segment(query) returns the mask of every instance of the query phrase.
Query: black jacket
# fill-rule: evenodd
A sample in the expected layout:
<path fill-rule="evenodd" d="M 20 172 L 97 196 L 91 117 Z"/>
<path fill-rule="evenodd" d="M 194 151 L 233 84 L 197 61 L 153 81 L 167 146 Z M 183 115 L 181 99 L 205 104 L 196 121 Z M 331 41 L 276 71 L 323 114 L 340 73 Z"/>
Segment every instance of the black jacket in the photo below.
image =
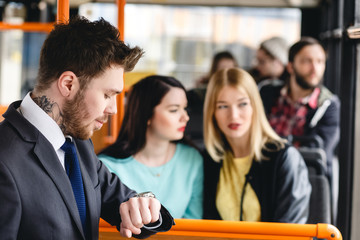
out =
<path fill-rule="evenodd" d="M 308 107 L 308 112 L 306 116 L 306 122 L 304 128 L 304 136 L 306 140 L 301 143 L 302 146 L 313 147 L 319 147 L 318 144 L 313 141 L 307 141 L 310 139 L 315 139 L 320 137 L 321 142 L 320 147 L 325 150 L 327 159 L 327 175 L 331 180 L 332 172 L 332 163 L 335 149 L 338 143 L 340 135 L 340 102 L 337 96 L 333 94 L 325 87 L 321 85 L 320 90 L 320 94 L 318 100 L 318 107 L 314 109 Z M 284 85 L 275 85 L 269 84 L 263 86 L 260 90 L 260 94 L 263 101 L 266 114 L 270 113 L 273 106 L 277 103 L 281 90 Z M 282 137 L 288 137 L 287 135 Z"/>
<path fill-rule="evenodd" d="M 304 161 L 299 152 L 293 147 L 286 145 L 283 149 L 276 151 L 269 151 L 263 150 L 264 155 L 270 158 L 269 160 L 253 161 L 251 168 L 246 178 L 254 190 L 260 203 L 261 209 L 261 222 L 268 222 L 305 223 L 306 224 L 309 212 L 309 203 L 311 191 L 311 187 L 308 176 L 308 171 Z M 207 153 L 205 153 L 204 166 L 204 219 L 221 219 L 216 207 L 216 195 L 220 172 L 222 164 L 214 162 Z M 275 146 L 268 144 L 268 148 L 275 149 Z"/>

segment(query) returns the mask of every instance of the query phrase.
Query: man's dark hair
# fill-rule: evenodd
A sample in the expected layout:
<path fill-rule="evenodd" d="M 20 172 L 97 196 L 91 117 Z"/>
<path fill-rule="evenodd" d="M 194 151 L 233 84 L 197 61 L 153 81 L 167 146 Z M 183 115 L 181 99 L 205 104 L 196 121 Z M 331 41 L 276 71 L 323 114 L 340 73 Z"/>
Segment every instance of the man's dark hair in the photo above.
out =
<path fill-rule="evenodd" d="M 40 65 L 36 89 L 39 91 L 46 90 L 50 85 L 54 81 L 65 71 L 72 71 L 79 79 L 81 88 L 85 88 L 92 78 L 99 76 L 108 68 L 113 65 L 121 65 L 125 71 L 131 71 L 143 54 L 143 51 L 138 47 L 131 48 L 123 43 L 120 39 L 120 34 L 118 30 L 108 22 L 101 18 L 100 20 L 92 22 L 81 16 L 75 16 L 67 23 L 59 23 L 54 25 L 54 29 L 49 34 L 42 47 L 40 57 Z"/>
<path fill-rule="evenodd" d="M 312 45 L 317 45 L 321 46 L 324 51 L 325 52 L 326 52 L 323 46 L 319 41 L 314 38 L 310 37 L 302 37 L 299 41 L 292 45 L 289 50 L 289 62 L 293 62 L 295 57 L 304 47 Z"/>
<path fill-rule="evenodd" d="M 237 65 L 237 62 L 234 56 L 228 51 L 217 52 L 213 57 L 212 62 L 209 74 L 209 77 L 218 70 L 218 68 L 217 70 L 220 61 L 224 59 L 228 59 L 234 61 L 235 65 Z"/>
<path fill-rule="evenodd" d="M 237 62 L 236 58 L 233 56 L 231 52 L 227 51 L 222 51 L 215 54 L 212 59 L 211 67 L 207 76 L 202 79 L 201 80 L 199 83 L 204 84 L 208 84 L 209 81 L 211 76 L 218 70 L 218 66 L 220 61 L 226 59 L 232 60 L 236 66 L 238 65 Z"/>
<path fill-rule="evenodd" d="M 141 80 L 132 87 L 128 96 L 123 122 L 120 131 L 119 135 L 115 143 L 104 150 L 101 153 L 117 158 L 125 158 L 138 152 L 145 146 L 146 140 L 146 131 L 148 126 L 148 122 L 153 116 L 155 107 L 159 105 L 164 96 L 169 92 L 172 87 L 176 87 L 186 91 L 183 85 L 175 78 L 166 76 L 152 75 Z"/>

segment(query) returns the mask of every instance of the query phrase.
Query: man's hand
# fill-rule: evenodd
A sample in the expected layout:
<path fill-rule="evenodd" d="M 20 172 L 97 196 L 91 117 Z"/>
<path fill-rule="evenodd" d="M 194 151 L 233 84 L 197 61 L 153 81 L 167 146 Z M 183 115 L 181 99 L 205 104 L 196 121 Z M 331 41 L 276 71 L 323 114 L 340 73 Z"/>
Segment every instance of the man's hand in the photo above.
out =
<path fill-rule="evenodd" d="M 121 203 L 120 208 L 120 213 L 122 221 L 120 225 L 120 234 L 124 237 L 131 238 L 133 234 L 137 235 L 141 233 L 141 228 L 146 224 L 153 223 L 158 221 L 160 212 L 161 205 L 159 201 L 155 198 L 145 197 L 134 197 L 125 202 Z"/>

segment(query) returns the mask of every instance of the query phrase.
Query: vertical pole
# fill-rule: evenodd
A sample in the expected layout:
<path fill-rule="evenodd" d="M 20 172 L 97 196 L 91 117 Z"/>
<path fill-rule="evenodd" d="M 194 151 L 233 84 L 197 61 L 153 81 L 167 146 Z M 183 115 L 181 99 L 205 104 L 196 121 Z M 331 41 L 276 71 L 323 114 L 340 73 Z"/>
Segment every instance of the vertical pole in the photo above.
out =
<path fill-rule="evenodd" d="M 117 100 L 117 114 L 113 116 L 113 121 L 111 121 L 111 134 L 114 139 L 113 140 L 114 142 L 117 137 L 120 127 L 121 126 L 124 114 L 124 99 L 125 95 L 124 90 L 122 93 L 118 95 Z M 117 11 L 118 21 L 118 27 L 120 34 L 120 38 L 123 42 L 124 40 L 124 34 L 125 8 L 126 0 L 117 0 L 117 5 L 118 13 Z"/>
<path fill-rule="evenodd" d="M 64 23 L 68 22 L 69 18 L 69 0 L 57 0 L 57 23 Z"/>
<path fill-rule="evenodd" d="M 126 0 L 117 0 L 118 10 L 118 27 L 120 34 L 120 38 L 123 42 L 124 40 L 124 32 L 125 12 L 125 8 Z"/>

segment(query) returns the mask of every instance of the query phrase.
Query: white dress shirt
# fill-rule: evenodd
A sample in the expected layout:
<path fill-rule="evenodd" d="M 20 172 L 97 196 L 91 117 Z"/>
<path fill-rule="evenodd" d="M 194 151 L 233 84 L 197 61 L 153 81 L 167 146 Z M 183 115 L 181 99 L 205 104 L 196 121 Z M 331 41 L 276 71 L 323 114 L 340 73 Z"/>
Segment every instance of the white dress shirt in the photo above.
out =
<path fill-rule="evenodd" d="M 30 96 L 30 91 L 24 98 L 20 106 L 19 110 L 22 115 L 44 135 L 46 139 L 50 142 L 58 156 L 60 162 L 65 170 L 64 164 L 65 156 L 64 151 L 60 148 L 65 142 L 65 138 L 63 133 L 57 123 L 44 111 L 34 102 Z"/>
<path fill-rule="evenodd" d="M 65 158 L 65 154 L 61 147 L 65 142 L 65 137 L 63 133 L 60 128 L 54 120 L 46 113 L 34 102 L 30 96 L 30 91 L 24 98 L 20 106 L 19 110 L 22 115 L 44 135 L 46 139 L 50 142 L 58 156 L 60 162 L 65 171 L 65 164 L 64 166 Z M 154 226 L 150 227 L 145 225 L 144 228 L 149 229 L 154 229 L 159 227 L 162 223 L 162 217 L 159 213 L 159 223 Z"/>

